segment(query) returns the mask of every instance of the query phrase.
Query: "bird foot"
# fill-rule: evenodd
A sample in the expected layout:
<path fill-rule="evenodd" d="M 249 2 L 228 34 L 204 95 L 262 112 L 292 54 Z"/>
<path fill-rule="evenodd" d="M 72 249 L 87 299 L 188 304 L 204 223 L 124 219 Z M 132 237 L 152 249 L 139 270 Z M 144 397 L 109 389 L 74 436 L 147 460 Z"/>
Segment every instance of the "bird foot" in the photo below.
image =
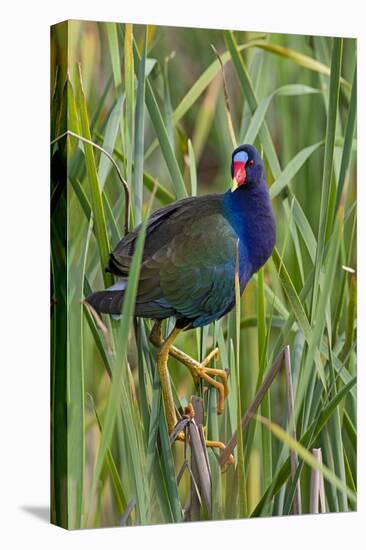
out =
<path fill-rule="evenodd" d="M 218 392 L 217 413 L 222 414 L 224 410 L 224 402 L 229 392 L 227 373 L 221 369 L 211 368 L 207 366 L 212 359 L 217 359 L 219 355 L 219 349 L 217 348 L 211 351 L 203 361 L 193 366 L 191 371 L 195 382 L 197 385 L 200 378 L 206 381 L 210 385 L 216 388 Z M 221 379 L 221 382 L 220 382 L 212 377 L 217 377 Z"/>
<path fill-rule="evenodd" d="M 221 450 L 222 451 L 226 448 L 225 444 L 223 442 L 215 440 L 209 440 L 205 439 L 205 443 L 206 447 L 211 448 L 216 448 Z M 184 432 L 180 432 L 175 440 L 184 442 L 186 441 L 186 437 Z M 234 458 L 232 454 L 230 454 L 226 462 L 227 465 L 230 465 L 234 463 Z"/>
<path fill-rule="evenodd" d="M 187 440 L 186 433 L 188 432 L 179 429 L 179 426 L 181 426 L 185 420 L 189 422 L 194 418 L 195 414 L 192 404 L 187 406 L 182 420 L 179 421 L 174 429 L 171 433 L 171 438 L 177 441 L 186 442 Z M 209 440 L 205 438 L 204 442 L 207 448 L 216 448 L 222 451 L 226 448 L 225 444 L 223 442 L 214 440 Z M 234 463 L 234 458 L 232 454 L 230 454 L 227 459 L 226 464 L 229 465 Z"/>
<path fill-rule="evenodd" d="M 217 359 L 219 355 L 219 350 L 216 346 L 200 363 L 179 349 L 172 345 L 169 349 L 169 355 L 173 357 L 189 368 L 195 384 L 198 385 L 200 379 L 205 380 L 207 384 L 214 386 L 218 392 L 217 414 L 222 414 L 224 410 L 224 402 L 229 392 L 227 372 L 221 369 L 207 367 L 213 359 Z M 155 323 L 150 335 L 150 340 L 156 347 L 160 348 L 164 342 L 161 331 L 161 322 Z M 216 380 L 212 377 L 219 377 L 221 381 Z"/>

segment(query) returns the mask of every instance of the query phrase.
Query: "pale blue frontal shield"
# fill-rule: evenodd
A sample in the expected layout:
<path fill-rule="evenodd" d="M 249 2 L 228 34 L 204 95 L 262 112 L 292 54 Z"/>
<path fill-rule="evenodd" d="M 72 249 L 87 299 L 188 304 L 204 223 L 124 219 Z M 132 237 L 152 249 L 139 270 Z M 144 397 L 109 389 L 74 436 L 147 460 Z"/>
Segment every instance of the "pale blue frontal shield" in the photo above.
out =
<path fill-rule="evenodd" d="M 240 151 L 236 153 L 233 160 L 236 162 L 242 162 L 246 163 L 248 160 L 248 154 L 244 151 Z"/>

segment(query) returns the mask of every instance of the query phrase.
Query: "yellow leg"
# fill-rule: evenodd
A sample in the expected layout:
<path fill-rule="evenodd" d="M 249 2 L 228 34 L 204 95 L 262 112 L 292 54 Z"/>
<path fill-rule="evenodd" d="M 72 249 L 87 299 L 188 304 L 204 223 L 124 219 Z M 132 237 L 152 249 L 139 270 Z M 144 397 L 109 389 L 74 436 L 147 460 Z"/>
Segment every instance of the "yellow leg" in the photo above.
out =
<path fill-rule="evenodd" d="M 218 348 L 213 349 L 201 363 L 195 360 L 188 355 L 172 345 L 171 345 L 168 352 L 170 356 L 175 358 L 188 367 L 196 385 L 201 377 L 203 379 L 209 384 L 215 387 L 218 392 L 218 399 L 217 410 L 218 414 L 222 414 L 224 410 L 224 401 L 229 392 L 227 377 L 227 373 L 220 369 L 209 368 L 208 365 L 212 359 L 218 357 L 219 352 Z M 163 340 L 161 332 L 161 321 L 156 321 L 153 327 L 150 337 L 151 342 L 157 347 L 161 347 L 164 341 Z M 216 376 L 220 378 L 221 382 L 217 381 L 212 377 Z"/>
<path fill-rule="evenodd" d="M 161 334 L 161 322 L 157 321 L 154 326 L 151 333 L 150 338 L 153 344 L 159 347 L 157 362 L 157 366 L 159 374 L 169 434 L 173 431 L 177 423 L 177 417 L 175 409 L 169 374 L 168 367 L 168 359 L 170 355 L 176 358 L 189 368 L 196 382 L 200 377 L 204 379 L 218 390 L 219 396 L 218 411 L 223 412 L 224 406 L 224 399 L 228 392 L 226 373 L 218 369 L 211 369 L 206 366 L 209 362 L 218 352 L 217 348 L 206 357 L 202 363 L 199 363 L 183 352 L 172 345 L 178 335 L 181 329 L 174 328 L 166 340 L 164 341 Z M 224 442 L 207 440 L 205 442 L 207 447 L 219 448 L 221 450 L 225 449 Z M 175 440 L 185 441 L 185 433 L 180 431 Z M 221 376 L 225 383 L 221 383 L 213 379 L 210 375 L 215 376 Z M 227 462 L 232 464 L 233 458 L 231 454 Z M 193 406 L 191 414 L 194 415 Z"/>
<path fill-rule="evenodd" d="M 177 423 L 177 419 L 170 380 L 168 368 L 168 364 L 169 350 L 172 344 L 181 330 L 174 328 L 168 337 L 165 342 L 163 342 L 159 350 L 157 360 L 157 366 L 159 374 L 166 416 L 169 434 L 171 433 Z"/>

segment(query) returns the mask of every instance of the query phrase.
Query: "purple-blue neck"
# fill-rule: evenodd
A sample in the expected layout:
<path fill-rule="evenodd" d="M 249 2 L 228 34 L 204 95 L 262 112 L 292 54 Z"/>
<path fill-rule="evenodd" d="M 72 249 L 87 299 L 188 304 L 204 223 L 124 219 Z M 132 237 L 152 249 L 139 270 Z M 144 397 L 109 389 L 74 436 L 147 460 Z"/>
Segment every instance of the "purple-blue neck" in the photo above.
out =
<path fill-rule="evenodd" d="M 275 223 L 273 215 L 270 197 L 265 179 L 261 178 L 260 182 L 255 184 L 251 183 L 240 187 L 233 193 L 230 188 L 224 195 L 224 208 L 226 217 L 233 227 L 246 250 L 248 259 L 251 265 L 251 274 L 255 273 L 265 263 L 272 253 L 276 238 Z"/>

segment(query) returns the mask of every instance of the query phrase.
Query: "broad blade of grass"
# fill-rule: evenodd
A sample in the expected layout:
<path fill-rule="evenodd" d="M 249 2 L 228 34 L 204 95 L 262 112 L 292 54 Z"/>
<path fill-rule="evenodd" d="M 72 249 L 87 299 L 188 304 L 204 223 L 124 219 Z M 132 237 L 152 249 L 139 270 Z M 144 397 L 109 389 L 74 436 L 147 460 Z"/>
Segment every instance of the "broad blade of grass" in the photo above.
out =
<path fill-rule="evenodd" d="M 258 133 L 264 121 L 268 109 L 273 99 L 277 96 L 292 96 L 308 94 L 320 93 L 320 90 L 301 84 L 288 84 L 277 89 L 261 101 L 253 114 L 247 131 L 243 140 L 244 143 L 254 143 Z"/>
<path fill-rule="evenodd" d="M 300 439 L 299 442 L 302 446 L 308 449 L 315 445 L 315 442 L 319 434 L 328 421 L 336 408 L 355 386 L 356 382 L 356 376 L 349 383 L 342 388 L 320 412 L 317 417 Z M 270 486 L 265 491 L 260 501 L 253 512 L 252 516 L 256 517 L 260 515 L 264 505 L 270 499 L 276 494 L 287 480 L 291 474 L 290 459 L 287 459 L 283 465 L 275 475 Z"/>
<path fill-rule="evenodd" d="M 332 340 L 336 340 L 338 335 L 340 325 L 342 317 L 341 313 L 343 308 L 346 290 L 347 272 L 343 269 L 341 280 L 339 287 L 340 288 L 338 301 L 335 312 L 336 310 L 334 321 L 332 337 Z M 347 243 L 348 249 L 348 253 L 346 257 L 346 263 L 348 266 L 351 264 L 353 249 L 354 251 L 354 242 L 356 234 L 356 211 L 353 216 L 352 224 L 350 233 L 349 238 Z M 344 248 L 345 243 L 343 243 Z"/>
<path fill-rule="evenodd" d="M 305 363 L 302 370 L 297 396 L 295 411 L 295 418 L 297 419 L 301 408 L 303 399 L 310 380 L 311 375 L 314 374 L 311 369 L 314 359 L 314 355 L 318 352 L 325 324 L 327 304 L 333 289 L 333 284 L 337 267 L 339 268 L 338 257 L 342 227 L 341 224 L 341 216 L 339 215 L 330 249 L 328 253 L 325 267 L 324 280 L 326 282 L 320 292 L 314 319 L 315 319 L 311 337 L 308 343 L 309 346 Z M 307 405 L 308 415 L 311 404 L 311 400 L 308 396 Z M 308 421 L 305 416 L 305 427 Z"/>
<path fill-rule="evenodd" d="M 214 119 L 221 89 L 221 80 L 217 75 L 208 87 L 199 109 L 198 114 L 195 120 L 195 124 L 192 138 L 193 148 L 195 153 L 197 164 L 198 164 L 210 133 Z"/>
<path fill-rule="evenodd" d="M 283 260 L 276 246 L 275 248 L 272 257 L 283 286 L 284 290 L 291 305 L 293 313 L 299 326 L 303 332 L 306 340 L 309 341 L 311 337 L 311 327 L 302 303 L 298 294 L 297 293 L 290 276 L 283 262 Z"/>
<path fill-rule="evenodd" d="M 164 205 L 175 201 L 174 195 L 155 179 L 154 179 L 152 175 L 145 170 L 143 173 L 143 183 L 148 191 L 153 192 L 156 185 L 156 192 L 155 190 L 156 199 L 160 201 Z M 119 159 L 124 162 L 125 161 L 125 157 L 121 151 L 121 150 L 115 147 L 113 154 Z M 101 136 L 97 134 L 97 137 L 100 138 Z"/>
<path fill-rule="evenodd" d="M 267 351 L 268 347 L 267 330 L 270 331 L 270 328 L 266 329 L 266 321 L 264 285 L 264 268 L 261 268 L 258 273 L 258 295 L 257 299 L 258 317 L 258 346 L 259 374 L 257 384 L 257 389 L 262 384 L 264 367 L 267 363 Z M 272 478 L 272 440 L 271 435 L 268 431 L 262 430 L 262 453 L 263 475 L 263 480 L 264 486 L 267 486 Z M 270 394 L 268 390 L 260 406 L 260 414 L 262 414 L 267 418 L 271 419 L 271 407 Z M 266 511 L 270 514 L 270 509 Z"/>
<path fill-rule="evenodd" d="M 161 445 L 161 457 L 163 466 L 163 470 L 171 511 L 175 522 L 179 522 L 183 520 L 182 509 L 179 497 L 178 490 L 175 467 L 170 441 L 166 425 L 166 420 L 163 414 L 163 409 L 161 406 L 161 413 L 159 417 L 159 430 Z"/>
<path fill-rule="evenodd" d="M 156 448 L 158 436 L 159 428 L 159 418 L 162 413 L 161 411 L 162 407 L 161 398 L 161 390 L 159 378 L 158 373 L 156 368 L 154 375 L 153 385 L 152 390 L 152 396 L 151 411 L 149 425 L 148 435 L 147 458 L 147 472 L 150 476 L 156 456 Z"/>
<path fill-rule="evenodd" d="M 282 300 L 278 298 L 269 285 L 264 281 L 264 290 L 267 301 L 272 304 L 274 309 L 279 313 L 279 315 L 285 319 L 287 319 L 289 315 L 289 312 L 286 306 Z M 255 274 L 252 280 L 255 285 L 258 285 L 258 281 L 257 274 Z"/>
<path fill-rule="evenodd" d="M 109 376 L 111 377 L 112 369 L 109 355 L 108 354 L 105 349 L 105 347 L 99 331 L 95 323 L 95 321 L 92 315 L 87 307 L 84 307 L 84 313 L 89 327 L 93 335 L 94 340 L 99 352 Z M 85 290 L 85 284 L 86 282 L 84 278 L 84 295 L 89 295 L 92 291 L 90 287 L 88 287 L 88 291 Z"/>
<path fill-rule="evenodd" d="M 196 196 L 197 194 L 197 173 L 195 157 L 194 150 L 192 144 L 190 140 L 188 140 L 189 165 L 190 170 L 191 192 L 191 196 Z"/>
<path fill-rule="evenodd" d="M 165 58 L 164 63 L 163 75 L 164 87 L 164 104 L 163 108 L 165 127 L 166 125 L 170 143 L 174 151 L 175 149 L 175 130 L 173 122 L 173 109 L 171 99 L 170 87 L 169 70 L 169 62 L 175 57 L 175 52 L 173 52 Z"/>
<path fill-rule="evenodd" d="M 152 87 L 148 79 L 146 79 L 145 101 L 158 139 L 161 147 L 161 149 L 175 189 L 177 198 L 182 198 L 187 196 L 187 193 L 182 175 L 174 151 L 170 142 L 168 133 Z M 140 57 L 135 44 L 134 46 L 134 53 L 137 66 L 140 61 Z"/>
<path fill-rule="evenodd" d="M 267 42 L 256 45 L 258 47 L 275 54 L 284 58 L 292 61 L 299 65 L 321 74 L 327 75 L 331 75 L 331 69 L 326 65 L 311 57 L 296 51 L 292 49 L 281 46 L 277 44 L 272 44 Z M 352 89 L 350 83 L 348 82 L 339 75 L 339 82 L 348 90 Z"/>
<path fill-rule="evenodd" d="M 296 439 L 296 423 L 294 417 L 294 389 L 292 375 L 290 348 L 286 348 L 285 353 L 285 371 L 287 391 L 287 403 L 288 425 L 290 430 L 290 434 L 295 441 Z M 301 486 L 297 478 L 296 473 L 299 466 L 298 457 L 295 451 L 291 450 L 290 460 L 291 458 L 291 470 L 293 483 L 296 483 L 294 506 L 293 507 L 295 514 L 301 514 L 302 507 L 301 500 Z"/>
<path fill-rule="evenodd" d="M 69 121 L 68 106 L 68 102 L 70 94 L 70 89 L 68 79 L 65 80 L 63 84 L 62 91 L 60 94 L 58 110 L 56 114 L 55 121 L 55 137 L 59 136 L 67 130 L 67 125 Z"/>
<path fill-rule="evenodd" d="M 212 492 L 212 519 L 222 519 L 223 495 L 223 483 L 220 466 L 214 453 L 207 449 L 210 470 L 211 474 Z M 217 391 L 209 391 L 207 402 L 207 439 L 218 441 L 220 437 L 219 432 L 219 425 L 217 411 Z M 213 345 L 217 345 L 217 338 L 220 326 L 220 321 L 213 323 Z"/>
<path fill-rule="evenodd" d="M 254 51 L 251 59 L 249 65 L 249 72 L 251 79 L 253 83 L 253 90 L 257 96 L 262 88 L 263 83 L 262 78 L 262 74 L 265 59 L 264 51 L 259 49 L 258 51 Z M 248 105 L 246 101 L 243 101 L 243 110 L 239 136 L 240 134 L 239 142 L 244 144 L 244 137 L 248 129 L 251 119 L 251 112 Z"/>
<path fill-rule="evenodd" d="M 79 180 L 78 179 L 70 178 L 70 182 L 77 197 L 79 201 L 83 211 L 87 219 L 89 220 L 91 216 L 92 210 L 90 203 L 86 194 Z M 103 194 L 102 197 L 103 202 L 103 206 L 105 210 L 106 216 L 106 220 L 110 228 L 111 239 L 113 244 L 117 243 L 120 239 L 120 232 L 113 214 L 111 207 L 105 194 Z"/>
<path fill-rule="evenodd" d="M 124 101 L 124 96 L 120 96 L 112 110 L 108 120 L 104 135 L 104 139 L 102 147 L 112 155 L 116 142 L 120 123 L 121 113 Z M 111 162 L 103 153 L 100 157 L 98 172 L 99 183 L 102 191 L 111 167 Z"/>
<path fill-rule="evenodd" d="M 104 283 L 106 287 L 110 286 L 113 282 L 112 276 L 104 271 L 104 269 L 108 262 L 110 248 L 102 199 L 100 186 L 99 184 L 96 166 L 93 148 L 91 145 L 85 143 L 84 146 L 86 167 L 87 167 L 90 197 L 94 220 L 94 227 L 99 251 L 100 263 L 103 274 Z M 81 132 L 86 139 L 91 140 L 88 115 L 84 92 L 82 85 L 80 65 L 76 73 L 76 80 L 77 100 L 79 112 Z"/>
<path fill-rule="evenodd" d="M 249 75 L 245 66 L 233 33 L 230 31 L 224 31 L 224 37 L 234 65 L 240 83 L 251 110 L 252 114 L 257 110 L 258 104 Z M 281 169 L 268 128 L 264 121 L 259 131 L 260 139 L 274 178 L 277 178 L 281 172 Z"/>
<path fill-rule="evenodd" d="M 292 215 L 306 246 L 312 261 L 314 262 L 316 251 L 316 240 L 309 222 L 294 195 L 292 195 Z"/>
<path fill-rule="evenodd" d="M 121 85 L 122 81 L 121 76 L 121 62 L 119 53 L 119 49 L 117 29 L 117 25 L 114 23 L 107 23 L 106 26 L 107 35 L 112 66 L 113 75 L 115 87 L 117 90 Z"/>
<path fill-rule="evenodd" d="M 144 112 L 145 90 L 146 43 L 146 29 L 145 27 L 144 36 L 144 42 L 143 49 L 138 69 L 138 79 L 135 118 L 135 133 L 134 156 L 134 162 L 132 194 L 132 199 L 134 210 L 134 219 L 137 224 L 141 222 L 141 217 L 143 198 L 143 175 L 144 153 Z"/>
<path fill-rule="evenodd" d="M 279 195 L 284 188 L 289 185 L 291 181 L 294 177 L 299 171 L 311 155 L 322 146 L 324 145 L 324 141 L 321 141 L 305 148 L 298 152 L 295 156 L 286 166 L 284 170 L 280 173 L 271 186 L 269 191 L 272 199 Z"/>
<path fill-rule="evenodd" d="M 330 420 L 329 433 L 330 431 L 330 437 L 332 441 L 332 445 L 336 475 L 342 480 L 346 487 L 346 477 L 344 459 L 344 449 L 342 435 L 342 430 L 340 412 L 340 407 L 338 406 L 335 411 Z M 331 394 L 334 397 L 336 393 L 336 381 L 335 370 L 332 358 L 331 347 L 332 347 L 330 326 L 332 326 L 329 319 L 327 334 L 328 334 L 328 342 L 330 375 L 331 389 L 332 387 Z M 347 511 L 348 507 L 346 491 L 342 491 L 337 493 L 338 501 L 338 506 L 340 511 Z"/>
<path fill-rule="evenodd" d="M 276 247 L 275 248 L 272 257 L 286 294 L 291 304 L 293 312 L 299 326 L 303 332 L 305 338 L 308 343 L 314 341 L 312 329 L 300 298 L 296 291 L 290 276 Z M 313 355 L 312 357 L 317 366 L 318 373 L 325 387 L 324 369 L 320 360 L 320 356 L 319 351 L 315 345 L 313 351 Z"/>
<path fill-rule="evenodd" d="M 225 112 L 227 123 L 228 133 L 230 137 L 233 149 L 237 148 L 237 143 L 231 112 L 228 92 L 225 75 L 224 66 L 220 56 L 218 52 L 212 44 L 211 46 L 219 61 L 221 69 L 222 74 L 222 78 L 224 97 L 224 104 Z"/>
<path fill-rule="evenodd" d="M 94 472 L 93 477 L 92 492 L 95 492 L 97 483 L 101 473 L 106 453 L 111 441 L 115 424 L 117 410 L 121 404 L 121 383 L 124 375 L 123 371 L 126 367 L 125 361 L 127 353 L 128 335 L 134 308 L 137 291 L 139 273 L 143 251 L 147 221 L 146 217 L 141 227 L 137 241 L 133 257 L 123 304 L 121 326 L 119 337 L 119 351 L 118 355 L 121 359 L 118 369 L 114 368 L 107 404 L 104 422 L 104 429 L 102 435 Z"/>
<path fill-rule="evenodd" d="M 68 196 L 68 238 L 67 257 L 68 265 L 67 288 L 68 335 L 67 350 L 67 362 L 68 394 L 67 399 L 68 421 L 68 497 L 69 501 L 68 514 L 68 528 L 82 528 L 83 504 L 83 497 L 85 470 L 85 408 L 84 397 L 85 393 L 84 380 L 84 348 L 83 344 L 84 336 L 83 309 L 85 268 L 87 255 L 92 229 L 91 221 L 82 217 L 82 223 L 78 223 L 80 216 L 80 204 L 72 199 L 76 198 L 69 191 Z"/>
<path fill-rule="evenodd" d="M 124 492 L 120 476 L 112 454 L 109 448 L 107 451 L 106 460 L 107 466 L 109 470 L 111 478 L 119 514 L 121 516 L 124 514 L 127 507 L 127 501 Z M 90 395 L 89 397 L 91 398 L 93 409 L 97 422 L 100 432 L 102 432 L 102 426 L 97 410 L 95 406 L 94 401 Z"/>
<path fill-rule="evenodd" d="M 294 248 L 299 272 L 302 286 L 304 282 L 304 268 L 299 236 L 293 215 L 294 203 L 294 197 L 290 205 L 288 200 L 285 199 L 283 202 L 283 206 L 285 213 L 286 217 L 288 221 L 289 230 Z"/>
<path fill-rule="evenodd" d="M 249 406 L 240 423 L 240 430 L 245 430 L 254 414 L 261 403 L 265 395 L 279 371 L 282 365 L 284 351 L 282 350 L 277 356 L 266 376 L 263 382 Z M 236 446 L 238 439 L 238 435 L 236 431 L 232 436 L 225 449 L 222 453 L 219 460 L 221 465 L 225 464 L 230 454 Z"/>
<path fill-rule="evenodd" d="M 99 118 L 103 109 L 105 102 L 113 81 L 113 76 L 111 75 L 107 82 L 102 94 L 101 94 L 95 110 L 91 120 L 90 127 L 91 134 L 94 135 L 94 132 L 98 124 Z"/>
<path fill-rule="evenodd" d="M 239 238 L 236 247 L 236 258 L 235 281 L 235 305 L 236 327 L 236 367 L 237 389 L 237 438 L 238 460 L 237 469 L 239 489 L 239 517 L 248 517 L 247 506 L 246 481 L 243 441 L 243 432 L 241 426 L 241 407 L 240 384 L 240 293 L 239 270 Z"/>
<path fill-rule="evenodd" d="M 344 484 L 330 469 L 320 462 L 304 447 L 287 433 L 278 425 L 262 417 L 258 417 L 258 420 L 266 427 L 280 440 L 296 453 L 312 468 L 320 472 L 329 482 L 342 491 L 344 488 Z M 356 502 L 356 498 L 354 492 L 347 487 L 345 489 L 348 497 L 352 502 Z"/>
<path fill-rule="evenodd" d="M 337 189 L 336 207 L 338 206 L 345 182 L 346 177 L 349 167 L 352 149 L 353 136 L 354 134 L 356 123 L 357 92 L 357 63 L 355 67 L 348 114 L 344 140 L 344 144 L 341 164 Z"/>
<path fill-rule="evenodd" d="M 337 113 L 338 109 L 339 91 L 343 41 L 338 38 L 333 38 L 333 46 L 329 93 L 329 106 L 326 131 L 325 144 L 325 150 L 323 170 L 321 199 L 318 231 L 314 278 L 311 307 L 311 318 L 313 322 L 318 293 L 319 279 L 323 258 L 326 230 L 326 225 L 327 213 L 329 205 L 329 198 L 331 182 L 333 159 L 335 139 Z"/>
<path fill-rule="evenodd" d="M 120 454 L 122 462 L 125 466 L 122 473 L 125 473 L 123 480 L 126 484 L 126 495 L 128 499 L 136 498 L 136 517 L 135 522 L 144 524 L 148 521 L 150 494 L 150 487 L 145 481 L 146 470 L 145 469 L 146 459 L 144 443 L 141 423 L 141 419 L 135 397 L 135 390 L 131 383 L 132 379 L 130 375 L 128 363 L 122 361 L 124 367 L 121 378 L 121 383 L 118 398 L 123 406 L 116 407 L 116 434 L 120 441 Z M 121 347 L 119 346 L 120 340 L 116 338 L 116 347 L 119 348 L 116 354 L 117 357 L 121 357 Z M 113 372 L 120 367 L 120 361 L 114 365 Z M 105 412 L 103 423 L 105 430 L 107 417 Z M 117 404 L 112 404 L 112 408 Z M 120 329 L 123 329 L 122 323 Z M 107 406 L 106 413 L 108 409 L 108 402 Z"/>
<path fill-rule="evenodd" d="M 125 145 L 127 162 L 126 169 L 126 175 L 128 183 L 132 181 L 133 146 L 134 142 L 134 135 L 135 131 L 134 124 L 135 95 L 134 88 L 134 68 L 133 45 L 133 25 L 126 23 L 125 27 L 124 46 L 124 75 L 125 83 L 126 105 L 125 132 Z"/>
<path fill-rule="evenodd" d="M 155 369 L 152 382 L 152 392 L 151 411 L 147 433 L 148 437 L 146 474 L 148 478 L 152 480 L 165 521 L 174 522 L 176 517 L 180 517 L 179 497 L 177 496 L 176 481 L 170 476 L 167 481 L 166 464 L 167 462 L 170 472 L 174 471 L 171 466 L 172 459 L 171 452 L 167 443 L 160 445 L 159 440 L 160 426 L 164 426 L 165 432 L 164 419 L 164 412 L 161 400 L 161 390 L 159 377 L 156 367 Z M 167 437 L 166 433 L 161 437 Z M 171 502 L 172 498 L 174 502 Z"/>
<path fill-rule="evenodd" d="M 353 272 L 349 278 L 349 286 L 348 290 L 349 296 L 349 300 L 347 312 L 346 323 L 345 343 L 342 352 L 342 358 L 346 358 L 354 343 L 355 337 L 356 314 L 357 308 L 357 281 L 356 276 Z"/>
<path fill-rule="evenodd" d="M 80 126 L 77 111 L 75 96 L 72 84 L 69 79 L 67 82 L 67 130 L 71 130 L 80 135 Z M 59 128 L 59 133 L 56 135 L 59 135 L 63 132 Z M 68 138 L 71 140 L 73 138 Z"/>

